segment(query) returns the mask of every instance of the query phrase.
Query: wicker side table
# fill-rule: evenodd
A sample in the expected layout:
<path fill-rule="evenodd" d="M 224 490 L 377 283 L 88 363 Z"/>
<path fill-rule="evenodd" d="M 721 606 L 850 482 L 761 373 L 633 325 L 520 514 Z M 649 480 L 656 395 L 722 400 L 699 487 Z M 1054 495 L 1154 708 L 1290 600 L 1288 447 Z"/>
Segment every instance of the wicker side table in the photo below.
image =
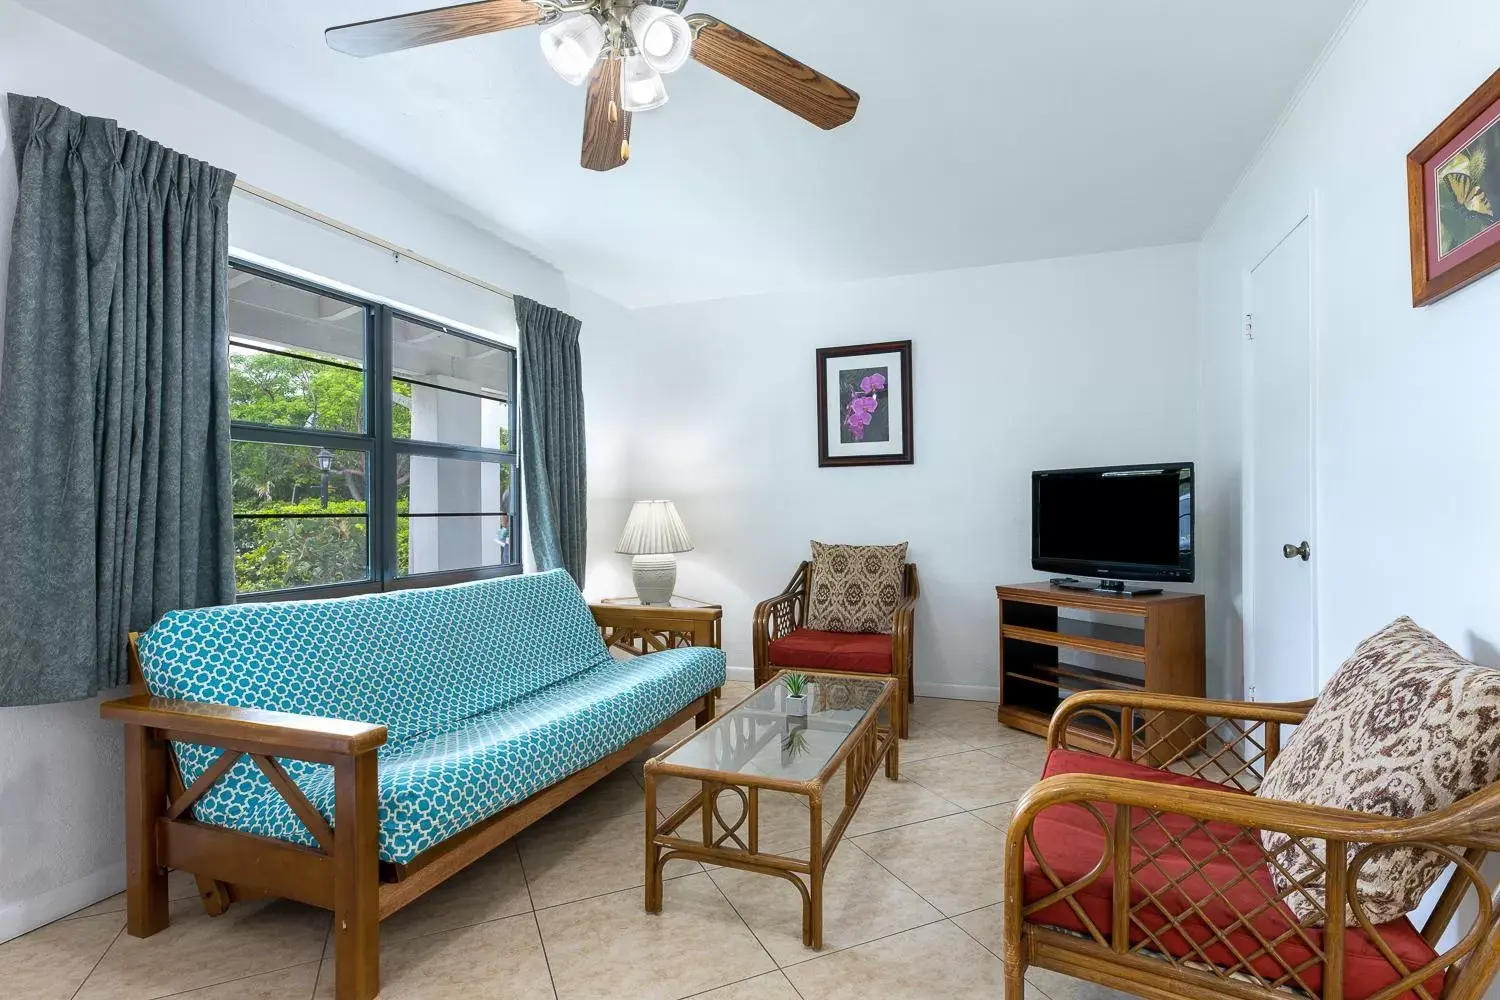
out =
<path fill-rule="evenodd" d="M 722 606 L 675 595 L 669 605 L 643 605 L 637 597 L 607 598 L 591 605 L 607 647 L 636 655 L 689 646 L 721 647 Z"/>

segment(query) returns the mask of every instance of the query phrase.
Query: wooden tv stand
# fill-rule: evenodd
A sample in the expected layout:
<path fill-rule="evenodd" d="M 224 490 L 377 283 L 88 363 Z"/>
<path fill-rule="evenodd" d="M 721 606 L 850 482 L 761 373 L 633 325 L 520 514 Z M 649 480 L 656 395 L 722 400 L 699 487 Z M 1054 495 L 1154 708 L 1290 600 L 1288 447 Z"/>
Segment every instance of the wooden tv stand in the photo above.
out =
<path fill-rule="evenodd" d="M 1070 694 L 1100 688 L 1203 696 L 1205 692 L 1205 605 L 1203 595 L 1169 592 L 1135 597 L 1062 589 L 1045 582 L 997 587 L 1000 643 L 1000 702 L 996 716 L 1002 724 L 1045 736 L 1054 710 Z M 1112 746 L 1104 723 L 1095 728 L 1074 723 L 1074 746 L 1089 740 L 1106 749 Z M 1105 613 L 1139 619 L 1139 623 L 1111 624 L 1090 620 L 1077 613 Z"/>

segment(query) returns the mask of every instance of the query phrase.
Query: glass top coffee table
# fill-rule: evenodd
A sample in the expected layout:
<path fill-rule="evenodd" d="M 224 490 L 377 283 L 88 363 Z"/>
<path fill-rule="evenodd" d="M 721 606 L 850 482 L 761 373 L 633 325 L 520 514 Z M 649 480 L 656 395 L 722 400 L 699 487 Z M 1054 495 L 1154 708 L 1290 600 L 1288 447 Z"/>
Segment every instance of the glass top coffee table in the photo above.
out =
<path fill-rule="evenodd" d="M 822 947 L 823 880 L 830 860 L 882 760 L 888 780 L 899 778 L 899 741 L 888 723 L 892 699 L 901 695 L 892 679 L 834 674 L 804 673 L 808 688 L 801 705 L 789 695 L 784 671 L 732 709 L 644 766 L 647 807 L 645 910 L 659 913 L 663 903 L 663 866 L 672 859 L 685 858 L 784 878 L 796 885 L 803 899 L 803 941 L 814 950 Z M 760 852 L 759 840 L 759 792 L 764 789 L 806 796 L 809 809 L 809 852 L 806 859 Z M 656 805 L 658 780 L 667 775 L 701 782 L 701 792 L 659 823 Z M 823 819 L 829 786 L 841 769 L 844 773 L 842 803 L 835 792 L 831 807 L 840 810 L 825 838 Z M 728 821 L 720 807 L 721 795 L 738 798 L 739 816 Z M 701 832 L 690 838 L 680 829 L 696 813 L 701 815 Z"/>

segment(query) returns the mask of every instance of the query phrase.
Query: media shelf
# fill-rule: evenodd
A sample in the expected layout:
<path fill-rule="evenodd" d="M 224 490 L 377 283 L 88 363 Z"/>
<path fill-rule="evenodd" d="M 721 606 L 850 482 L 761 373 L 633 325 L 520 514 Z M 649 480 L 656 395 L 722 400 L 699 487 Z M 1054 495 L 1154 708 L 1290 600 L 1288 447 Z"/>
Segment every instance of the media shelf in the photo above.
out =
<path fill-rule="evenodd" d="M 1054 712 L 1063 699 L 1077 692 L 1102 689 L 1159 692 L 1198 696 L 1204 695 L 1204 600 L 1202 595 L 1179 593 L 1128 596 L 1066 590 L 1042 583 L 997 587 L 1000 645 L 1000 702 L 996 716 L 1003 724 L 1045 736 Z M 1087 718 L 1075 724 L 1074 746 L 1092 741 L 1097 749 L 1111 749 L 1107 723 Z M 1131 625 L 1085 619 L 1080 614 L 1106 614 L 1131 619 Z"/>

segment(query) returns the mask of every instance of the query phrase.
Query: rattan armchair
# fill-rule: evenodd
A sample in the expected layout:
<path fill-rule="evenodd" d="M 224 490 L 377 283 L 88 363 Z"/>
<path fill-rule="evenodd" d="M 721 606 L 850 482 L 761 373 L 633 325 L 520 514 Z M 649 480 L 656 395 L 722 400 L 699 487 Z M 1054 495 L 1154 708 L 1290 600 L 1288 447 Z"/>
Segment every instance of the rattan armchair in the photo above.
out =
<path fill-rule="evenodd" d="M 1045 968 L 1156 1000 L 1267 1000 L 1292 994 L 1338 1000 L 1479 1000 L 1500 966 L 1496 884 L 1480 871 L 1489 852 L 1500 850 L 1500 785 L 1444 809 L 1407 820 L 1249 796 L 1280 749 L 1286 728 L 1300 723 L 1313 703 L 1278 705 L 1209 700 L 1157 694 L 1095 691 L 1074 696 L 1060 706 L 1050 726 L 1048 776 L 1019 800 L 1009 832 L 1005 861 L 1004 947 L 1007 1000 L 1023 1000 L 1027 966 Z M 1359 871 L 1374 856 L 1406 846 L 1436 852 L 1452 862 L 1434 909 L 1418 929 L 1405 918 L 1376 926 L 1366 917 L 1357 891 Z M 1325 887 L 1311 892 L 1286 876 L 1286 852 L 1271 856 L 1261 846 L 1260 831 L 1283 831 L 1293 838 L 1288 848 L 1318 859 Z M 1314 904 L 1315 915 L 1299 920 L 1285 903 L 1295 892 Z M 1084 725 L 1093 739 L 1076 739 Z"/>
<path fill-rule="evenodd" d="M 754 681 L 759 687 L 781 669 L 874 674 L 894 677 L 906 697 L 892 700 L 892 724 L 901 738 L 908 737 L 909 721 L 908 705 L 914 698 L 914 616 L 920 588 L 916 565 L 908 563 L 904 565 L 902 598 L 896 608 L 887 653 L 878 636 L 868 637 L 879 648 L 867 661 L 879 659 L 883 668 L 850 669 L 821 657 L 816 661 L 782 662 L 802 658 L 785 654 L 786 644 L 776 645 L 804 627 L 812 562 L 804 561 L 780 594 L 756 605 L 753 623 Z M 832 636 L 840 633 L 823 633 Z"/>

